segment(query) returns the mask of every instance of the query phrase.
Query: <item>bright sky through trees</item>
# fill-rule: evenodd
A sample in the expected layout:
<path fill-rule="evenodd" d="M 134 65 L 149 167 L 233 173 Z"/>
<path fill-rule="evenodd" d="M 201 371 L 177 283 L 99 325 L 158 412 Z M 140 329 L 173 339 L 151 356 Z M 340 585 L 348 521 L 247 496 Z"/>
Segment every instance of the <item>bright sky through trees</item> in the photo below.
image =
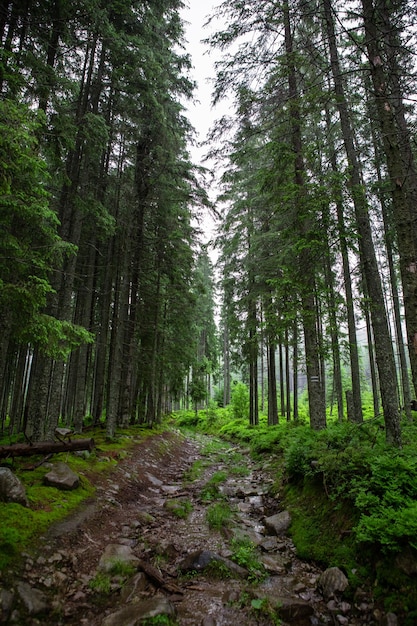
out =
<path fill-rule="evenodd" d="M 218 52 L 209 50 L 207 45 L 202 42 L 214 29 L 203 25 L 207 22 L 208 15 L 212 15 L 218 2 L 210 0 L 209 2 L 202 3 L 197 0 L 189 0 L 182 13 L 185 23 L 187 52 L 191 55 L 193 64 L 192 77 L 197 82 L 197 88 L 195 94 L 195 101 L 186 103 L 187 113 L 191 123 L 196 131 L 198 145 L 190 146 L 190 152 L 195 163 L 210 167 L 208 163 L 204 161 L 204 156 L 207 152 L 207 146 L 201 145 L 205 140 L 210 129 L 214 122 L 221 114 L 220 107 L 212 108 L 211 103 L 212 80 L 215 75 L 214 63 Z M 215 228 L 212 217 L 207 215 L 202 226 L 204 230 L 204 240 L 209 240 L 212 236 Z M 211 191 L 210 196 L 214 199 Z"/>

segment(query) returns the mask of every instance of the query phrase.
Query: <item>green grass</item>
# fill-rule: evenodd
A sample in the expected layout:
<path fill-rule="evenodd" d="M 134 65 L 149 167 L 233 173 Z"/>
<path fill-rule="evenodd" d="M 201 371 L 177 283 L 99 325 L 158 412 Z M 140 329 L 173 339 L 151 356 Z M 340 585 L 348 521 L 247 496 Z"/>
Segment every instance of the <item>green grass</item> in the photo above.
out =
<path fill-rule="evenodd" d="M 167 500 L 165 504 L 165 508 L 177 517 L 183 519 L 187 518 L 193 509 L 192 505 L 190 501 L 186 499 L 173 499 L 171 500 Z"/>
<path fill-rule="evenodd" d="M 210 529 L 216 530 L 220 530 L 225 527 L 229 525 L 233 517 L 232 511 L 229 505 L 223 502 L 212 503 L 207 509 L 206 512 L 206 520 L 208 524 Z"/>
<path fill-rule="evenodd" d="M 204 470 L 207 464 L 204 460 L 198 459 L 193 463 L 189 469 L 185 472 L 183 480 L 185 484 L 193 482 L 201 477 Z"/>
<path fill-rule="evenodd" d="M 207 482 L 203 488 L 201 492 L 201 497 L 203 501 L 211 501 L 216 499 L 223 498 L 219 488 L 228 478 L 228 473 L 223 470 L 214 473 Z"/>

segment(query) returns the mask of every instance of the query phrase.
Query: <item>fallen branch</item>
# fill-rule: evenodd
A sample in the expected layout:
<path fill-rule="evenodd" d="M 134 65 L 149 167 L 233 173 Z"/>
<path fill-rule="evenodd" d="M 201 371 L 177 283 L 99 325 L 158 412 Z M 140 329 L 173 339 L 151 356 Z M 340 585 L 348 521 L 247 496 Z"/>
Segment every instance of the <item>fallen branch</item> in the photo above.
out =
<path fill-rule="evenodd" d="M 29 456 L 41 454 L 45 455 L 68 451 L 78 451 L 85 450 L 92 451 L 95 446 L 94 439 L 76 439 L 78 440 L 53 442 L 52 441 L 36 442 L 28 444 L 17 444 L 5 446 L 0 446 L 0 458 L 6 458 L 22 456 Z"/>
<path fill-rule="evenodd" d="M 138 566 L 150 579 L 160 587 L 171 593 L 175 593 L 182 594 L 184 593 L 178 586 L 173 583 L 167 582 L 165 581 L 160 573 L 156 568 L 149 564 L 141 560 L 140 559 Z"/>

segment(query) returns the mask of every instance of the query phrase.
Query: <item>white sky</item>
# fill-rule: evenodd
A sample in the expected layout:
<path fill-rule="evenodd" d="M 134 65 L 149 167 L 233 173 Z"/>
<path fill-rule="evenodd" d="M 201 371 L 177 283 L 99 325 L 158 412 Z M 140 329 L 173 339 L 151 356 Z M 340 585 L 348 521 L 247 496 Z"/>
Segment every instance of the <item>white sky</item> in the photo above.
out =
<path fill-rule="evenodd" d="M 195 92 L 195 103 L 186 102 L 187 115 L 192 125 L 196 130 L 198 142 L 203 142 L 216 119 L 221 116 L 220 107 L 211 108 L 211 100 L 212 84 L 209 80 L 214 78 L 215 74 L 214 64 L 217 52 L 209 49 L 201 40 L 208 37 L 214 28 L 203 27 L 209 15 L 212 15 L 220 0 L 207 0 L 203 2 L 199 0 L 185 0 L 186 6 L 182 13 L 184 21 L 186 40 L 186 51 L 191 55 L 193 67 L 191 78 L 197 82 L 197 88 Z M 193 162 L 210 168 L 209 163 L 203 163 L 203 158 L 208 150 L 208 146 L 190 146 L 190 152 Z M 205 232 L 204 242 L 208 240 L 214 235 L 215 226 L 212 217 L 208 216 L 201 225 Z M 215 200 L 216 190 L 212 189 L 209 193 L 211 199 Z"/>
<path fill-rule="evenodd" d="M 186 0 L 186 7 L 182 12 L 186 34 L 186 51 L 191 55 L 193 64 L 192 77 L 197 83 L 196 98 L 196 104 L 189 103 L 187 107 L 190 121 L 198 132 L 200 141 L 204 140 L 210 127 L 214 121 L 215 114 L 210 105 L 212 88 L 208 81 L 215 76 L 213 51 L 209 52 L 208 47 L 200 41 L 209 36 L 211 31 L 203 26 L 210 14 L 212 14 L 217 3 L 213 0 L 201 3 L 201 0 Z"/>

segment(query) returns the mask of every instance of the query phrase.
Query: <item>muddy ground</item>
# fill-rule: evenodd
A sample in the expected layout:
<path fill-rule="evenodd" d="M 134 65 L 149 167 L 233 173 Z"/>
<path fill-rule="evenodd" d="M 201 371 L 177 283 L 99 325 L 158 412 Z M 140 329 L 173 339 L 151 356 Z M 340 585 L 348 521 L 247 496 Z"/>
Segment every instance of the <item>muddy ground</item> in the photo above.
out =
<path fill-rule="evenodd" d="M 26 556 L 24 579 L 34 588 L 41 590 L 49 600 L 47 618 L 33 615 L 20 622 L 34 626 L 38 624 L 99 626 L 133 598 L 125 593 L 132 581 L 121 573 L 112 576 L 109 589 L 104 592 L 97 583 L 100 578 L 100 559 L 110 544 L 126 545 L 138 560 L 134 567 L 140 572 L 152 567 L 157 576 L 142 574 L 141 584 L 135 590 L 136 601 L 163 596 L 174 606 L 178 625 L 230 626 L 243 625 L 292 624 L 296 626 L 318 626 L 322 624 L 374 624 L 370 600 L 365 598 L 359 617 L 353 606 L 341 599 L 329 605 L 316 589 L 321 570 L 313 564 L 300 561 L 289 536 L 267 538 L 263 524 L 264 517 L 282 511 L 282 504 L 272 491 L 273 479 L 266 468 L 254 463 L 247 452 L 228 444 L 215 444 L 208 438 L 191 438 L 173 430 L 147 438 L 136 445 L 108 476 L 91 476 L 97 487 L 96 497 L 75 515 L 50 529 L 35 551 Z M 230 540 L 239 533 L 248 535 L 259 546 L 258 551 L 265 564 L 263 581 L 253 581 L 234 573 L 207 571 L 180 573 L 179 566 L 187 555 L 199 550 L 208 550 L 226 559 L 234 557 Z M 224 472 L 229 477 L 219 486 L 222 498 L 229 503 L 233 511 L 233 519 L 223 530 L 211 530 L 206 519 L 207 508 L 213 504 L 206 488 L 215 472 Z M 265 599 L 275 597 L 299 601 L 301 610 L 286 613 L 281 621 Z M 178 517 L 169 505 L 174 500 L 186 503 L 189 511 L 185 518 Z M 19 623 L 19 613 L 14 612 L 15 623 Z"/>

